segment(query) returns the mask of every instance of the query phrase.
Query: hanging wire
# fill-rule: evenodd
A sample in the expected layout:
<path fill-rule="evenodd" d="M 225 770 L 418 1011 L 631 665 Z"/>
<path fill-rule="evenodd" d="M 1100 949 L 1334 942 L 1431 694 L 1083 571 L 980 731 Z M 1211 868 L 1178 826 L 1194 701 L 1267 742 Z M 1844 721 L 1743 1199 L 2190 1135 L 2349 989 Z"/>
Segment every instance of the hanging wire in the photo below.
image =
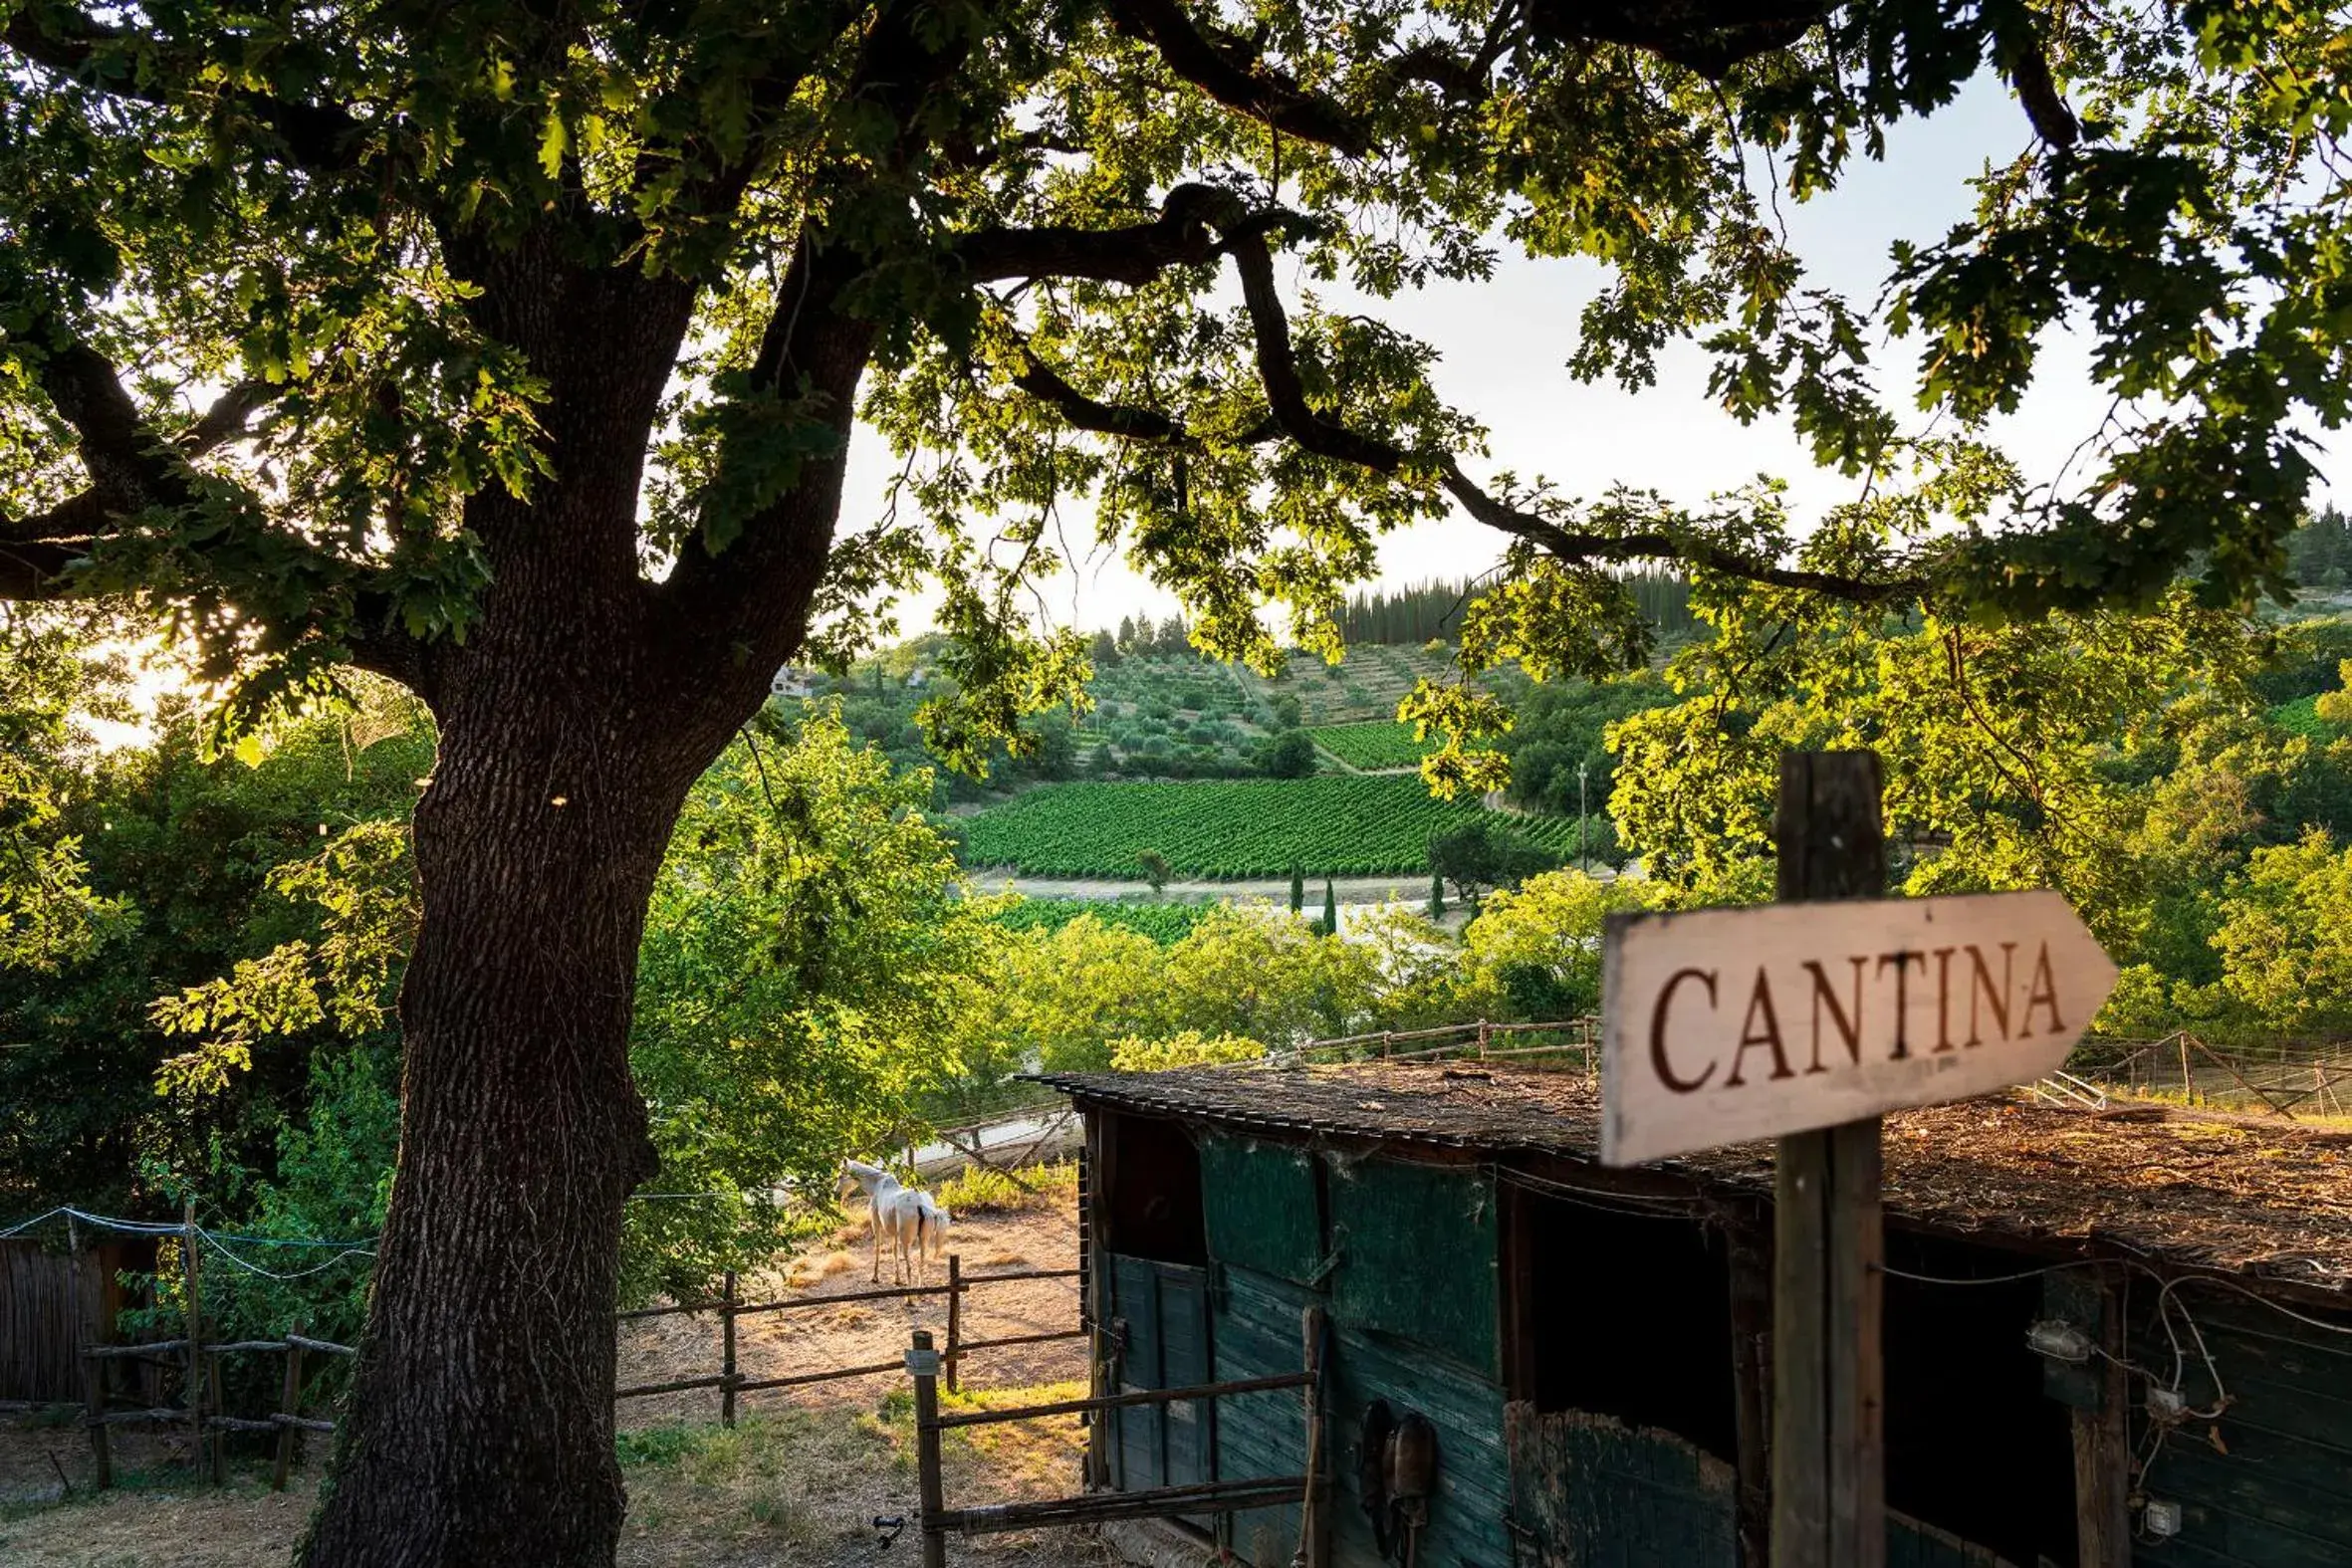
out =
<path fill-rule="evenodd" d="M 2066 1269 L 2102 1266 L 2103 1259 L 2079 1259 L 2045 1265 L 2008 1274 L 1963 1277 L 1922 1274 L 1897 1268 L 1883 1262 L 1873 1265 L 1879 1273 L 1909 1281 L 1938 1285 L 1965 1286 L 2010 1283 L 2039 1277 Z"/>
<path fill-rule="evenodd" d="M 363 1247 L 351 1247 L 308 1268 L 282 1272 L 269 1269 L 250 1261 L 224 1245 L 209 1232 L 200 1230 L 196 1232 L 217 1254 L 250 1274 L 280 1282 L 298 1280 L 324 1271 L 353 1256 L 363 1256 L 371 1259 L 376 1255 L 373 1250 Z"/>
<path fill-rule="evenodd" d="M 0 1239 L 10 1238 L 56 1218 L 68 1214 L 67 1210 L 61 1207 L 0 1231 Z"/>
<path fill-rule="evenodd" d="M 1622 1217 L 1694 1222 L 1701 1217 L 1696 1201 L 1603 1192 L 1500 1167 L 1496 1173 L 1499 1181 L 1573 1206 Z"/>

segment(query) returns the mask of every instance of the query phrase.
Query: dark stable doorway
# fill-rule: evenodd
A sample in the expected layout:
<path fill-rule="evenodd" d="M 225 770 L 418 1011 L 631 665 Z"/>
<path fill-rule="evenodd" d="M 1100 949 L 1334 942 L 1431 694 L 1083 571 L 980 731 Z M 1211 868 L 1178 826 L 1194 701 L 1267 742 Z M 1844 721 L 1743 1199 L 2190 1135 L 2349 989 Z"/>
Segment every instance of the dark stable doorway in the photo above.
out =
<path fill-rule="evenodd" d="M 1888 1506 L 1993 1551 L 2011 1564 L 2076 1566 L 2077 1554 L 2071 1418 L 2066 1408 L 2044 1394 L 2041 1361 L 2026 1345 L 2027 1328 L 2042 1312 L 2042 1278 L 1967 1284 L 1924 1283 L 1888 1273 L 1884 1293 L 1886 1495 Z M 1992 1279 L 2033 1267 L 2019 1253 L 1889 1230 L 1885 1240 L 1888 1269 L 1946 1279 Z"/>
<path fill-rule="evenodd" d="M 1512 1316 L 1527 1341 L 1517 1364 L 1527 1369 L 1527 1388 L 1517 1391 L 1543 1413 L 1573 1410 L 1616 1418 L 1631 1427 L 1663 1430 L 1728 1462 L 1737 1462 L 1737 1434 L 1728 1258 L 1716 1232 L 1681 1215 L 1612 1212 L 1602 1197 L 1587 1205 L 1519 1188 L 1510 1197 L 1527 1208 L 1513 1238 L 1528 1249 L 1523 1278 L 1529 1291 L 1528 1306 Z"/>
<path fill-rule="evenodd" d="M 1103 1226 L 1101 1244 L 1112 1253 L 1170 1263 L 1204 1266 L 1207 1260 L 1201 1161 L 1192 1137 L 1182 1124 L 1161 1118 L 1121 1114 L 1108 1117 L 1103 1137 L 1108 1154 L 1099 1205 Z"/>

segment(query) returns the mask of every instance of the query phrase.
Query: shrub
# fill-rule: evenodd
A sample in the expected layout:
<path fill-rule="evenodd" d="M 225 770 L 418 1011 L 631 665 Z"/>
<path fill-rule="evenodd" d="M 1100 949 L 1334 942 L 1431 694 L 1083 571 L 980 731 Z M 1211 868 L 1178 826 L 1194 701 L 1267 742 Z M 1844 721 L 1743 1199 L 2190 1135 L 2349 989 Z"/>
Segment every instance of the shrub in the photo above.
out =
<path fill-rule="evenodd" d="M 1271 778 L 1299 779 L 1312 776 L 1318 767 L 1313 739 L 1304 730 L 1291 729 L 1260 745 L 1254 759 L 1259 771 Z"/>
<path fill-rule="evenodd" d="M 1196 1029 L 1187 1029 L 1173 1035 L 1149 1039 L 1131 1036 L 1111 1042 L 1111 1060 L 1114 1071 L 1157 1071 L 1257 1059 L 1267 1054 L 1263 1041 L 1228 1033 L 1209 1036 Z"/>

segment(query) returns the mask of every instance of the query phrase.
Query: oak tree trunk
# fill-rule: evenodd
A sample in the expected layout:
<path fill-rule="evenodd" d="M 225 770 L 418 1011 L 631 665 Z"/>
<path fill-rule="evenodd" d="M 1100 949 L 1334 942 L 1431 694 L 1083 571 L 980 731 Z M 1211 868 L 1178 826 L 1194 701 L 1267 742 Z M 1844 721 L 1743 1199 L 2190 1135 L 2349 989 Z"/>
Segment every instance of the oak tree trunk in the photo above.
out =
<path fill-rule="evenodd" d="M 625 1511 L 613 1446 L 614 1314 L 622 1203 L 657 1167 L 627 1058 L 637 955 L 649 898 L 686 791 L 766 698 L 770 673 L 799 647 L 833 533 L 854 394 L 871 329 L 810 310 L 795 370 L 835 438 L 769 507 L 762 532 L 701 579 L 701 598 L 659 593 L 642 578 L 637 521 L 643 458 L 694 296 L 687 285 L 630 271 L 574 271 L 559 252 L 529 243 L 452 258 L 482 289 L 473 311 L 486 334 L 523 349 L 549 389 L 537 411 L 555 474 L 525 497 L 487 489 L 468 502 L 468 525 L 484 545 L 493 576 L 465 638 L 433 641 L 405 677 L 428 699 L 441 733 L 435 771 L 413 816 L 422 917 L 399 1003 L 404 1044 L 400 1151 L 353 1394 L 303 1558 L 307 1568 L 607 1568 Z M 761 588 L 730 600 L 728 578 Z"/>
<path fill-rule="evenodd" d="M 532 703 L 529 671 L 506 668 L 507 699 L 445 726 L 440 761 L 414 821 L 424 916 L 400 1000 L 405 1045 L 401 1154 L 348 1428 L 307 1561 L 322 1566 L 609 1563 L 624 1503 L 613 1448 L 614 1308 L 621 1203 L 655 1166 L 627 1056 L 635 962 L 644 913 L 683 789 L 599 746 L 564 703 Z"/>

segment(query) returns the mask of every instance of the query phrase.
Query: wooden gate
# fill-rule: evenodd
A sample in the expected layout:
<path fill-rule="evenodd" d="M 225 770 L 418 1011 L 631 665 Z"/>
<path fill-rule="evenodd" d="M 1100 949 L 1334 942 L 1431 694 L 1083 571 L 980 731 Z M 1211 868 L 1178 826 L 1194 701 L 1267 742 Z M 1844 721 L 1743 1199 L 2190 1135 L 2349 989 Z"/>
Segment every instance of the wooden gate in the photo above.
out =
<path fill-rule="evenodd" d="M 1111 1257 L 1113 1333 L 1123 1332 L 1117 1393 L 1205 1385 L 1212 1380 L 1206 1269 L 1124 1256 Z M 1213 1409 L 1205 1401 L 1131 1406 L 1118 1409 L 1112 1429 L 1111 1477 L 1117 1489 L 1130 1490 L 1205 1482 L 1213 1477 Z"/>
<path fill-rule="evenodd" d="M 1528 1568 L 1739 1568 L 1735 1470 L 1669 1432 L 1631 1429 L 1615 1419 L 1573 1411 L 1538 1415 L 1528 1402 L 1507 1406 L 1507 1441 L 1512 1472 L 1514 1521 L 1523 1546 L 1519 1561 Z"/>

